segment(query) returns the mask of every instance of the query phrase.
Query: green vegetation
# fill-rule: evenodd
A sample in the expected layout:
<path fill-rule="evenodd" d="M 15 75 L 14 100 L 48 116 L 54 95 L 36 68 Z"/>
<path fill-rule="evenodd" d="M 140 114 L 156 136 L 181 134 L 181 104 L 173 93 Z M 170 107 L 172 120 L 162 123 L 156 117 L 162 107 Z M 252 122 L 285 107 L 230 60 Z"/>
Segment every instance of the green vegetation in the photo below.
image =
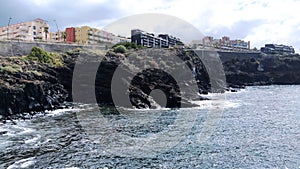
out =
<path fill-rule="evenodd" d="M 45 38 L 47 42 L 47 36 L 49 32 L 49 27 L 44 27 Z"/>
<path fill-rule="evenodd" d="M 19 72 L 23 72 L 23 71 L 22 67 L 16 64 L 11 64 L 13 65 L 0 66 L 0 71 L 1 73 L 4 72 L 14 73 Z"/>
<path fill-rule="evenodd" d="M 46 64 L 57 67 L 63 66 L 63 61 L 61 57 L 58 53 L 51 53 L 44 50 L 38 47 L 33 47 L 31 51 L 27 57 L 28 60 L 32 60 L 37 61 L 41 63 Z"/>
<path fill-rule="evenodd" d="M 62 37 L 64 40 L 65 43 L 67 37 L 67 33 L 66 32 L 62 32 Z"/>
<path fill-rule="evenodd" d="M 29 70 L 25 72 L 30 73 L 31 73 L 37 76 L 42 76 L 42 73 L 35 70 Z"/>
<path fill-rule="evenodd" d="M 115 47 L 114 50 L 115 53 L 126 53 L 127 50 L 125 46 L 121 45 L 119 45 Z"/>

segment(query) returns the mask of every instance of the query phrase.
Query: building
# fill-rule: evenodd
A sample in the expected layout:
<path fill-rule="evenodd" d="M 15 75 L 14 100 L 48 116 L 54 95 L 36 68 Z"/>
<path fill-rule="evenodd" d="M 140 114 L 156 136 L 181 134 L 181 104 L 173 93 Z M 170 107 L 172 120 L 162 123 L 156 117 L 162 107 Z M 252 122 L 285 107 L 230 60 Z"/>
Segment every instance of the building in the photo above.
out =
<path fill-rule="evenodd" d="M 207 36 L 203 38 L 202 39 L 202 43 L 196 45 L 206 47 L 211 47 L 220 49 L 225 50 L 250 50 L 250 41 L 246 42 L 242 40 L 231 40 L 230 37 L 226 36 L 224 36 L 220 39 L 215 39 L 211 36 Z"/>
<path fill-rule="evenodd" d="M 103 30 L 98 30 L 94 32 L 93 33 L 91 36 L 94 39 L 95 43 L 102 42 L 109 43 L 113 43 L 113 39 L 115 35 L 109 32 L 107 32 Z"/>
<path fill-rule="evenodd" d="M 167 41 L 169 46 L 183 45 L 183 44 L 180 40 L 180 39 L 170 35 L 166 34 L 159 34 L 158 37 L 159 37 L 166 40 Z"/>
<path fill-rule="evenodd" d="M 50 34 L 50 41 L 53 42 L 65 42 L 66 38 L 67 37 L 64 37 L 65 32 L 63 31 L 60 31 L 56 32 L 52 32 L 48 33 Z"/>
<path fill-rule="evenodd" d="M 43 41 L 47 41 L 49 37 L 49 33 L 50 28 L 47 22 L 48 21 L 46 21 L 42 19 L 38 18 L 32 21 L 24 22 L 16 24 L 14 24 L 6 26 L 0 28 L 0 40 L 13 40 L 30 41 L 34 41 L 38 40 Z"/>
<path fill-rule="evenodd" d="M 137 44 L 138 45 L 149 47 L 166 48 L 171 47 L 169 46 L 183 45 L 179 38 L 174 37 L 167 34 L 160 34 L 156 37 L 153 33 L 149 33 L 141 30 L 139 29 L 135 29 L 131 30 L 131 42 L 133 42 Z"/>
<path fill-rule="evenodd" d="M 76 27 L 75 30 L 75 42 L 79 44 L 88 44 L 88 39 L 89 41 L 88 35 L 90 30 L 91 30 L 93 29 L 87 26 L 83 26 L 81 27 Z"/>
<path fill-rule="evenodd" d="M 261 48 L 261 52 L 268 54 L 294 54 L 295 52 L 294 48 L 291 46 L 274 44 L 266 44 L 264 45 L 266 46 Z"/>
<path fill-rule="evenodd" d="M 65 33 L 66 31 L 66 42 L 71 43 L 75 43 L 76 42 L 75 39 L 75 28 L 73 27 L 69 27 L 71 28 L 66 28 Z"/>
<path fill-rule="evenodd" d="M 67 40 L 67 42 L 75 42 L 79 44 L 96 44 L 105 42 L 108 43 L 113 43 L 114 37 L 114 35 L 113 34 L 96 28 L 92 28 L 88 26 L 81 26 L 83 27 L 70 28 L 66 28 Z M 73 38 L 74 36 L 74 40 Z"/>
<path fill-rule="evenodd" d="M 118 35 L 114 35 L 113 38 L 113 42 L 111 43 L 115 44 L 123 42 L 131 42 L 131 38 Z"/>

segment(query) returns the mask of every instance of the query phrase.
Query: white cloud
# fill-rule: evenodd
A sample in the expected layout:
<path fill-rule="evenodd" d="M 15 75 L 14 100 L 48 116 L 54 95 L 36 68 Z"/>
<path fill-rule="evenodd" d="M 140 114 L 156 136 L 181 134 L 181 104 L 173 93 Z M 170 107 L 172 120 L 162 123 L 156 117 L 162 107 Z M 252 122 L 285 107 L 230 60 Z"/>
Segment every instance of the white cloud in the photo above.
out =
<path fill-rule="evenodd" d="M 210 35 L 221 34 L 224 29 L 229 30 L 235 30 L 235 26 L 241 23 L 260 22 L 260 25 L 250 25 L 251 27 L 247 28 L 246 32 L 233 32 L 228 36 L 233 36 L 243 34 L 244 36 L 238 38 L 246 40 L 250 40 L 253 46 L 260 47 L 264 45 L 264 43 L 276 43 L 292 45 L 296 48 L 297 52 L 300 52 L 300 41 L 296 38 L 300 36 L 299 28 L 300 26 L 300 19 L 298 19 L 298 11 L 300 8 L 300 1 L 290 0 L 283 1 L 277 0 L 254 0 L 250 1 L 230 0 L 225 0 L 221 1 L 217 0 L 193 1 L 182 0 L 166 1 L 158 0 L 160 1 L 146 1 L 144 0 L 140 1 L 130 0 L 128 1 L 122 1 L 120 5 L 121 9 L 126 11 L 128 15 L 132 14 L 154 12 L 172 15 L 183 19 L 193 24 L 202 32 Z M 243 26 L 246 28 L 249 25 Z"/>
<path fill-rule="evenodd" d="M 0 14 L 5 18 L 14 17 L 13 22 L 28 20 L 38 17 L 51 20 L 56 19 L 62 27 L 67 26 L 74 26 L 83 24 L 95 27 L 102 27 L 112 22 L 124 17 L 136 14 L 155 13 L 160 13 L 174 16 L 184 20 L 192 24 L 196 27 L 203 33 L 207 35 L 212 35 L 218 38 L 223 35 L 251 41 L 252 46 L 260 47 L 267 43 L 280 43 L 292 45 L 300 52 L 300 40 L 297 39 L 300 35 L 300 21 L 299 17 L 300 1 L 296 0 L 251 0 L 247 1 L 233 0 L 202 0 L 198 1 L 190 0 L 126 0 L 92 0 L 82 1 L 78 0 L 74 1 L 42 0 L 30 0 L 30 2 L 24 2 L 17 0 L 11 0 L 9 4 L 7 3 L 0 7 Z M 0 21 L 1 25 L 5 25 L 7 21 Z M 13 14 L 10 11 L 16 10 Z"/>

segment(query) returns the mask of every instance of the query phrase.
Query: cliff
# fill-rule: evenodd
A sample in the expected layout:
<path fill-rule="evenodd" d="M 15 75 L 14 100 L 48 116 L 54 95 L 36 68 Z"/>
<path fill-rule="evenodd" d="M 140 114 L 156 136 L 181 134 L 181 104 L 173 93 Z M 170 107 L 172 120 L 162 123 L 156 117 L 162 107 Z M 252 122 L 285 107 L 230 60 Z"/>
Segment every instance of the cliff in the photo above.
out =
<path fill-rule="evenodd" d="M 32 60 L 25 57 L 12 57 L 8 58 L 0 57 L 0 92 L 1 96 L 0 103 L 0 120 L 2 116 L 2 118 L 15 116 L 18 117 L 23 117 L 24 113 L 29 113 L 38 112 L 46 110 L 51 110 L 60 107 L 67 97 L 67 92 L 64 88 L 60 83 L 57 77 L 57 67 L 53 65 L 46 64 L 42 64 L 37 61 Z"/>
<path fill-rule="evenodd" d="M 154 108 L 158 106 L 173 108 L 196 106 L 191 103 L 192 100 L 200 100 L 205 98 L 200 97 L 198 93 L 208 93 L 210 90 L 210 84 L 207 72 L 201 61 L 199 61 L 194 53 L 185 51 L 180 49 L 150 49 L 130 50 L 123 54 L 110 51 L 106 53 L 102 51 L 76 49 L 63 53 L 51 53 L 35 47 L 28 56 L 18 57 L 0 57 L 1 66 L 0 67 L 0 91 L 2 98 L 0 101 L 0 115 L 2 119 L 25 117 L 25 114 L 54 109 L 64 106 L 63 102 L 78 102 L 72 97 L 76 94 L 82 96 L 80 102 L 85 103 L 94 103 L 90 96 L 95 95 L 97 104 L 102 105 L 114 105 L 117 101 L 117 106 L 141 108 Z M 74 84 L 74 75 L 75 67 L 83 67 L 79 74 L 80 79 L 86 79 Z M 116 78 L 116 71 L 123 72 L 117 76 L 117 87 L 112 88 L 113 78 Z M 161 90 L 164 95 L 153 95 L 152 91 L 157 89 Z M 196 81 L 193 75 L 192 70 L 197 69 Z M 180 60 L 172 60 L 170 56 L 175 56 Z M 97 69 L 91 70 L 94 65 L 98 65 Z M 89 93 L 90 88 L 94 89 L 94 93 Z M 115 95 L 121 98 L 112 98 Z M 165 100 L 160 97 L 165 95 Z M 127 99 L 129 102 L 122 102 Z M 94 78 L 94 81 L 88 80 Z M 177 77 L 176 81 L 173 77 Z"/>
<path fill-rule="evenodd" d="M 24 118 L 27 113 L 32 114 L 65 106 L 69 102 L 94 103 L 101 105 L 107 105 L 132 108 L 155 108 L 160 106 L 172 108 L 189 107 L 194 106 L 191 101 L 205 99 L 198 94 L 205 94 L 209 92 L 223 92 L 229 87 L 242 87 L 250 85 L 293 84 L 300 84 L 300 55 L 285 56 L 256 54 L 243 57 L 241 53 L 231 55 L 227 51 L 226 56 L 219 53 L 225 71 L 226 79 L 210 79 L 209 75 L 212 71 L 217 78 L 223 71 L 218 71 L 211 67 L 206 67 L 207 61 L 214 65 L 218 62 L 214 60 L 215 52 L 208 51 L 202 55 L 191 50 L 177 49 L 131 49 L 123 53 L 116 53 L 111 50 L 107 52 L 99 50 L 83 49 L 78 48 L 60 53 L 51 53 L 38 48 L 34 47 L 28 55 L 20 57 L 0 57 L 0 92 L 1 96 L 0 103 L 0 119 L 15 118 Z M 200 57 L 213 56 L 205 59 L 205 64 Z M 163 93 L 152 92 L 158 90 Z"/>
<path fill-rule="evenodd" d="M 231 86 L 241 86 L 264 85 L 289 85 L 296 84 L 294 85 L 300 84 L 300 57 L 298 54 L 294 55 L 270 55 L 260 54 L 260 56 L 258 57 L 247 58 L 247 59 L 234 58 L 223 63 L 226 75 L 227 84 Z"/>

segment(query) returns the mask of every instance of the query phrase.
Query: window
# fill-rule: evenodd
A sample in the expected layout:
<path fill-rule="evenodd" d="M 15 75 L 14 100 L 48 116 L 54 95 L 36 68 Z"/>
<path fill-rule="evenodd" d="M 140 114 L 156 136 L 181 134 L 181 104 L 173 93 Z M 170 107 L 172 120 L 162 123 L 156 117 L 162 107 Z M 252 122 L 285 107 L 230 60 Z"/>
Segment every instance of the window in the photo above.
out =
<path fill-rule="evenodd" d="M 33 32 L 34 35 L 36 35 L 36 32 Z"/>
<path fill-rule="evenodd" d="M 33 30 L 36 30 L 36 26 L 33 26 Z"/>

